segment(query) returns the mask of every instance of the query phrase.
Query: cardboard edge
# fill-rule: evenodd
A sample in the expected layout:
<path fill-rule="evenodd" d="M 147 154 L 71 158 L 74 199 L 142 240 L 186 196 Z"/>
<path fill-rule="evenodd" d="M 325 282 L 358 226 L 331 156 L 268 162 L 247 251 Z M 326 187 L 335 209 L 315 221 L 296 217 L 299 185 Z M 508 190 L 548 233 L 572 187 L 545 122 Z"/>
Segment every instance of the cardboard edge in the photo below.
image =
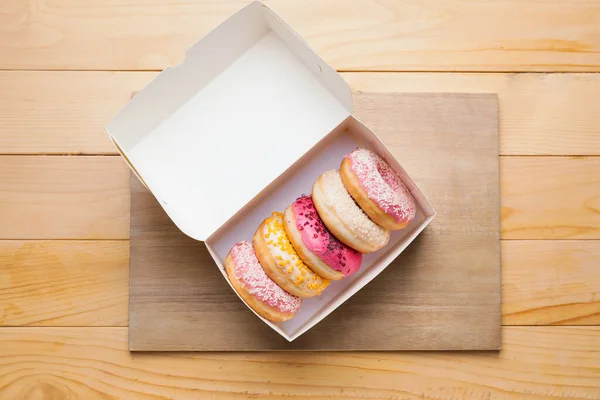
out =
<path fill-rule="evenodd" d="M 139 173 L 135 168 L 131 162 L 117 142 L 116 140 L 110 133 L 107 128 L 106 131 L 109 137 L 109 140 L 112 142 L 120 156 L 121 156 L 130 169 L 131 171 L 146 188 L 149 189 L 147 185 Z M 130 95 L 129 100 L 133 99 L 138 92 L 139 91 L 132 91 Z"/>

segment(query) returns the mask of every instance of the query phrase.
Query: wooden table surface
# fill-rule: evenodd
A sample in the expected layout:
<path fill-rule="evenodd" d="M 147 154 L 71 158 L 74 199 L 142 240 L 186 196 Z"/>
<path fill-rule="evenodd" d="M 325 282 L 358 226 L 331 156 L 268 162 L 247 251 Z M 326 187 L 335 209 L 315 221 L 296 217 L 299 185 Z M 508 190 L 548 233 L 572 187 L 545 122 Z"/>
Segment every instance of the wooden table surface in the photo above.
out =
<path fill-rule="evenodd" d="M 341 72 L 354 90 L 420 92 L 495 92 L 500 101 L 503 346 L 502 352 L 240 353 L 131 354 L 127 351 L 129 226 L 129 171 L 107 138 L 103 126 L 127 101 L 132 91 L 141 89 L 162 67 L 179 63 L 187 47 L 246 2 L 242 0 L 2 0 L 0 7 L 0 399 L 199 398 L 395 399 L 600 398 L 600 73 L 600 28 L 600 0 L 507 1 L 439 0 L 274 0 L 266 2 L 291 23 L 322 56 Z"/>

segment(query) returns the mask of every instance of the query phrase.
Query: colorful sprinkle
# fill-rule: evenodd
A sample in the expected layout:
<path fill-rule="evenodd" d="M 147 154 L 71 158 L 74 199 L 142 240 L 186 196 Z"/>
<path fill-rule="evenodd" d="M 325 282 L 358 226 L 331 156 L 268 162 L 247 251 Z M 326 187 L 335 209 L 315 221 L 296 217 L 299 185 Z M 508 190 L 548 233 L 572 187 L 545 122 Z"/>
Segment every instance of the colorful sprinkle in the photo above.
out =
<path fill-rule="evenodd" d="M 279 212 L 275 212 L 265 221 L 264 234 L 274 243 L 268 246 L 269 250 L 274 254 L 276 259 L 280 261 L 279 266 L 289 274 L 289 279 L 303 290 L 311 291 L 315 291 L 319 294 L 330 284 L 329 280 L 323 278 L 313 272 L 303 263 L 292 246 L 285 232 L 283 222 L 283 214 Z"/>
<path fill-rule="evenodd" d="M 294 202 L 292 206 L 296 220 L 296 226 L 301 232 L 302 241 L 307 248 L 321 260 L 330 267 L 335 270 L 341 272 L 345 276 L 349 276 L 356 272 L 360 267 L 362 260 L 362 254 L 339 241 L 325 226 L 316 209 L 313 201 L 310 196 L 301 196 Z M 311 227 L 304 229 L 303 226 L 310 221 Z"/>

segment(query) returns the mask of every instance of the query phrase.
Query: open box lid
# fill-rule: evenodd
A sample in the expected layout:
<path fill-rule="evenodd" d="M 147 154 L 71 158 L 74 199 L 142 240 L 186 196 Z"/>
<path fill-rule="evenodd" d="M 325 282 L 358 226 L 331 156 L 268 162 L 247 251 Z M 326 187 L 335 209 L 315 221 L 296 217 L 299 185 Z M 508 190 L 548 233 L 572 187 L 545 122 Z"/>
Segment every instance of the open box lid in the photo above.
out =
<path fill-rule="evenodd" d="M 213 30 L 188 50 L 184 61 L 176 67 L 166 69 L 132 99 L 107 126 L 107 131 L 132 169 L 151 191 L 176 225 L 187 235 L 198 240 L 206 239 L 328 133 L 349 116 L 352 108 L 351 90 L 340 75 L 317 55 L 285 22 L 261 2 L 252 2 Z"/>

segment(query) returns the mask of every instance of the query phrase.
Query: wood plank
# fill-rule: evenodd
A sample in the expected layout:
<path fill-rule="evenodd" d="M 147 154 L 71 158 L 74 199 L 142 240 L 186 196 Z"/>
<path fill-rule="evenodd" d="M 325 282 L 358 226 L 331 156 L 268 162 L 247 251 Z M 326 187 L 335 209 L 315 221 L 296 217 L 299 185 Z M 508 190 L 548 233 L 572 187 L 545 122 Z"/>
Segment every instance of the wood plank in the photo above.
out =
<path fill-rule="evenodd" d="M 600 75 L 586 74 L 468 74 L 448 73 L 444 74 L 402 73 L 347 73 L 343 75 L 353 91 L 376 92 L 446 92 L 497 93 L 499 98 L 500 122 L 500 155 L 600 155 Z"/>
<path fill-rule="evenodd" d="M 504 155 L 600 155 L 600 114 L 597 106 L 600 102 L 600 74 L 479 74 L 433 73 L 429 74 L 409 73 L 343 73 L 352 90 L 367 92 L 455 92 L 498 93 L 500 113 L 500 152 Z M 108 138 L 104 128 L 108 122 L 129 99 L 132 92 L 142 89 L 157 74 L 153 72 L 43 71 L 0 71 L 0 154 L 116 154 L 115 148 Z"/>
<path fill-rule="evenodd" d="M 129 243 L 124 241 L 0 241 L 0 305 L 0 326 L 128 326 L 128 273 Z"/>
<path fill-rule="evenodd" d="M 1 156 L 0 161 L 0 215 L 0 239 L 129 239 L 129 170 L 119 157 L 67 157 Z M 600 196 L 600 157 L 501 157 L 501 234 L 503 239 L 600 239 Z"/>
<path fill-rule="evenodd" d="M 377 133 L 435 206 L 438 216 L 380 275 L 370 281 L 355 282 L 364 287 L 308 331 L 290 343 L 257 318 L 233 292 L 202 245 L 183 234 L 169 218 L 153 195 L 133 176 L 131 188 L 131 240 L 130 349 L 139 351 L 192 350 L 210 351 L 305 350 L 494 350 L 499 348 L 501 320 L 500 291 L 498 112 L 496 96 L 487 94 L 433 94 L 365 93 L 356 97 L 357 117 Z M 238 240 L 250 240 L 259 223 L 272 212 L 289 206 L 290 197 L 274 195 L 257 201 L 259 209 L 239 216 L 235 233 L 212 239 L 214 248 L 225 248 L 222 258 Z M 320 298 L 305 300 L 288 333 L 311 321 L 324 306 L 353 288 L 347 278 L 326 289 Z M 330 148 L 322 148 L 314 155 L 322 172 L 339 167 L 345 152 L 333 143 Z M 360 266 L 363 276 L 372 275 L 377 260 L 403 242 L 395 235 L 387 248 L 373 254 Z M 296 181 L 290 177 L 286 191 L 296 195 L 310 193 L 313 181 Z M 418 228 L 413 222 L 403 234 Z M 336 144 L 347 143 L 351 138 L 344 134 L 345 138 Z M 353 134 L 354 124 L 346 127 Z M 468 148 L 456 143 L 470 143 Z M 307 170 L 314 173 L 314 165 Z"/>
<path fill-rule="evenodd" d="M 121 158 L 113 156 L 107 157 L 19 156 L 2 156 L 0 160 L 0 225 L 0 239 L 124 239 L 129 237 L 129 169 Z"/>
<path fill-rule="evenodd" d="M 4 154 L 80 154 L 84 153 L 103 154 L 116 154 L 115 147 L 109 139 L 104 127 L 113 116 L 124 106 L 131 95 L 132 88 L 140 89 L 154 77 L 155 73 L 68 72 L 54 72 L 38 71 L 34 72 L 4 71 L 0 73 L 0 151 Z"/>
<path fill-rule="evenodd" d="M 511 240 L 502 242 L 502 305 L 504 325 L 600 325 L 600 270 L 599 266 L 600 254 L 600 240 L 586 240 L 548 241 L 544 240 L 532 241 Z"/>
<path fill-rule="evenodd" d="M 122 326 L 127 324 L 128 317 L 129 265 L 129 242 L 123 241 L 0 241 L 0 283 L 0 304 L 6 304 L 0 311 L 0 325 L 9 326 L 25 325 L 46 326 Z M 600 254 L 600 241 L 548 240 L 524 241 L 501 241 L 502 259 L 502 307 L 504 325 L 585 325 L 600 324 L 600 305 L 597 300 L 600 289 L 600 270 L 597 265 Z M 87 276 L 86 282 L 74 281 L 82 276 Z M 53 282 L 51 288 L 44 284 L 49 281 Z"/>
<path fill-rule="evenodd" d="M 503 157 L 501 161 L 501 221 L 502 239 L 600 239 L 600 158 L 596 157 Z"/>
<path fill-rule="evenodd" d="M 178 354 L 130 353 L 127 349 L 127 328 L 0 328 L 0 397 L 9 399 L 26 398 L 76 398 L 95 399 L 111 397 L 132 399 L 151 398 L 201 398 L 220 399 L 266 397 L 272 398 L 349 399 L 381 398 L 390 399 L 554 399 L 600 399 L 600 357 L 600 327 L 508 327 L 503 329 L 503 350 L 499 352 L 357 353 L 321 353 L 287 352 L 265 353 L 182 353 Z"/>
<path fill-rule="evenodd" d="M 600 37 L 597 33 L 597 22 L 600 16 L 600 2 L 585 0 L 556 0 L 550 4 L 533 0 L 519 1 L 517 13 L 514 2 L 507 0 L 485 2 L 453 0 L 424 2 L 420 1 L 366 0 L 350 4 L 329 0 L 312 1 L 300 9 L 293 0 L 266 0 L 268 4 L 291 24 L 325 60 L 340 70 L 461 71 L 598 71 L 600 67 Z M 157 2 L 114 0 L 108 3 L 102 0 L 62 0 L 58 2 L 15 0 L 2 2 L 0 13 L 0 69 L 91 69 L 114 70 L 158 69 L 179 63 L 187 48 L 247 2 L 240 0 L 172 0 Z"/>

